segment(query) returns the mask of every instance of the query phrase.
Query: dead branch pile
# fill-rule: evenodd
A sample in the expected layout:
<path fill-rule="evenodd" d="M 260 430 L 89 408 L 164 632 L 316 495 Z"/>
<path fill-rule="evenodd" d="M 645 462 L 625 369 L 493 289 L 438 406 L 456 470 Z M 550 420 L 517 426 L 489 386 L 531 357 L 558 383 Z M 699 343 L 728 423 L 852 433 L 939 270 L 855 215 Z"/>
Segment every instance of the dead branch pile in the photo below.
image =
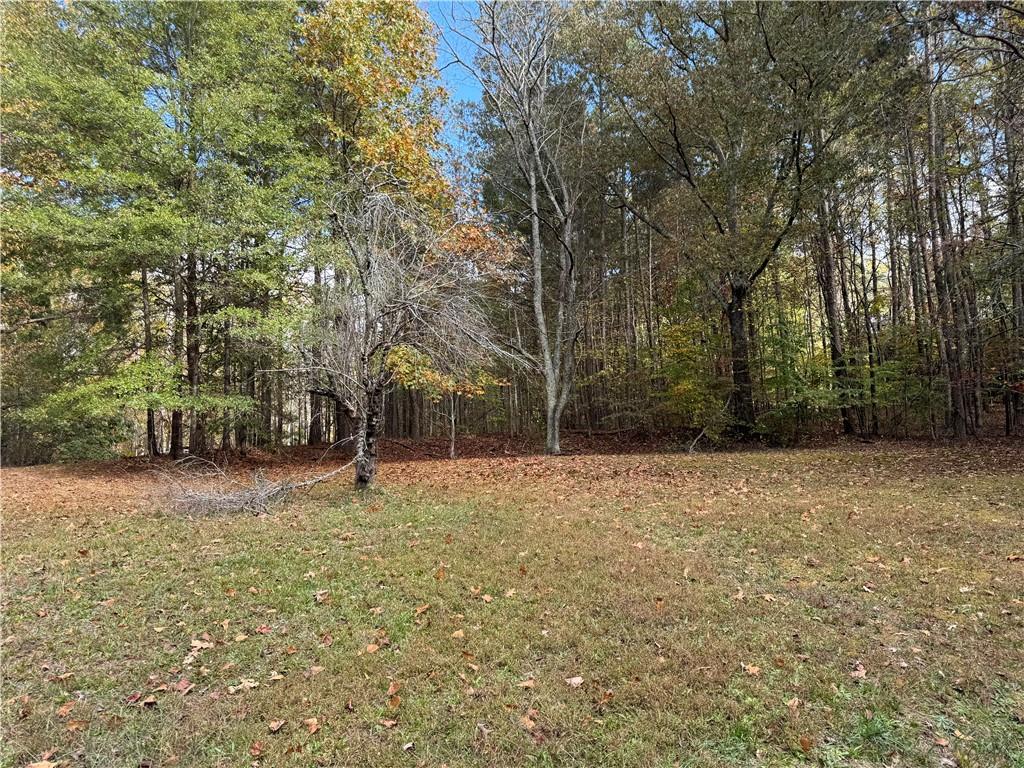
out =
<path fill-rule="evenodd" d="M 352 461 L 327 473 L 301 479 L 287 478 L 277 481 L 269 479 L 261 469 L 257 469 L 249 480 L 239 479 L 230 475 L 214 463 L 199 458 L 190 458 L 180 463 L 171 478 L 177 489 L 172 499 L 175 508 L 189 515 L 207 515 L 228 514 L 241 512 L 256 515 L 268 514 L 286 502 L 294 493 L 307 490 L 334 477 L 352 466 Z"/>

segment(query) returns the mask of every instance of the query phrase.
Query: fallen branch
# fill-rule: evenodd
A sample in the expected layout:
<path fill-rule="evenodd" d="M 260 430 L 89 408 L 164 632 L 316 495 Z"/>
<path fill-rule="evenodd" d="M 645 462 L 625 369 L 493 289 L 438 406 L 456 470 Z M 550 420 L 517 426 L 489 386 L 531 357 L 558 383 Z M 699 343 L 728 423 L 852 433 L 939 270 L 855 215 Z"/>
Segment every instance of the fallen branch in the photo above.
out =
<path fill-rule="evenodd" d="M 175 507 L 189 515 L 212 515 L 242 512 L 257 515 L 268 514 L 286 502 L 294 493 L 304 491 L 329 480 L 348 469 L 354 464 L 354 460 L 326 473 L 299 480 L 289 478 L 279 481 L 273 481 L 266 477 L 262 468 L 256 469 L 250 481 L 242 481 L 228 475 L 221 467 L 210 461 L 196 457 L 189 457 L 178 463 L 178 474 L 170 476 L 178 489 L 172 500 Z"/>

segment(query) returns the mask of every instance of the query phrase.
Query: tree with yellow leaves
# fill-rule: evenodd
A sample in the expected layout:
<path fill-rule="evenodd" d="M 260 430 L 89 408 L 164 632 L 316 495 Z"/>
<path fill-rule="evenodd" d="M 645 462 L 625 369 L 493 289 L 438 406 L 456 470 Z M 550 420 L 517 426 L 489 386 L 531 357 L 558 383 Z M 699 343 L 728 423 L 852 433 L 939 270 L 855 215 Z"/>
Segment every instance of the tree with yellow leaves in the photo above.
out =
<path fill-rule="evenodd" d="M 434 32 L 428 17 L 414 3 L 403 0 L 374 0 L 356 3 L 345 0 L 329 0 L 302 12 L 298 64 L 316 110 L 310 130 L 314 141 L 331 163 L 334 177 L 347 175 L 355 165 L 366 167 L 388 167 L 388 172 L 424 199 L 443 197 L 446 186 L 436 167 L 431 153 L 440 148 L 438 107 L 446 95 L 437 82 Z"/>

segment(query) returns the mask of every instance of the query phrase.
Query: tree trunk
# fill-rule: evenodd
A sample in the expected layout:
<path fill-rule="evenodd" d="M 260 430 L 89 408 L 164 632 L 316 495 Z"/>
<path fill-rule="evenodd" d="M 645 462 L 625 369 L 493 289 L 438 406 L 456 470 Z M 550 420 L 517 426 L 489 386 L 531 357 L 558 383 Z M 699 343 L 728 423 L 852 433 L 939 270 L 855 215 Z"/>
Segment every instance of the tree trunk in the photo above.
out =
<path fill-rule="evenodd" d="M 367 393 L 366 407 L 360 416 L 357 437 L 355 468 L 355 487 L 360 490 L 365 489 L 372 485 L 375 479 L 377 468 L 377 453 L 383 404 L 383 391 L 378 389 Z"/>
<path fill-rule="evenodd" d="M 184 341 L 183 332 L 185 311 L 183 291 L 179 265 L 174 274 L 174 313 L 172 343 L 172 355 L 175 367 L 180 375 Z M 183 454 L 183 413 L 180 408 L 172 411 L 171 420 L 170 449 L 171 456 L 176 460 L 181 458 Z"/>
<path fill-rule="evenodd" d="M 843 325 L 836 294 L 836 269 L 830 218 L 827 203 L 823 202 L 819 207 L 818 213 L 819 223 L 819 239 L 815 271 L 823 300 L 831 364 L 834 378 L 839 391 L 839 404 L 843 433 L 848 435 L 853 434 L 854 430 L 851 409 L 848 403 L 849 395 L 849 387 L 843 337 Z"/>
<path fill-rule="evenodd" d="M 153 341 L 152 324 L 150 314 L 150 303 L 148 273 L 147 267 L 143 266 L 141 272 L 141 295 L 143 315 L 144 339 L 144 349 L 145 357 L 149 359 L 153 351 Z M 146 413 L 146 452 L 148 456 L 155 457 L 160 455 L 160 448 L 157 436 L 155 413 L 153 407 L 148 407 Z"/>
<path fill-rule="evenodd" d="M 550 455 L 560 455 L 561 451 L 560 446 L 560 416 L 556 402 L 552 402 L 549 396 L 549 402 L 546 409 L 546 431 L 545 452 Z"/>
<path fill-rule="evenodd" d="M 749 366 L 749 342 L 746 312 L 747 286 L 737 282 L 730 283 L 731 297 L 726 307 L 730 335 L 733 391 L 733 414 L 737 422 L 737 428 L 740 434 L 747 435 L 752 431 L 755 419 L 752 383 Z"/>
<path fill-rule="evenodd" d="M 184 287 L 185 303 L 185 350 L 187 377 L 190 396 L 194 399 L 198 398 L 200 387 L 200 332 L 198 295 L 199 285 L 197 257 L 193 254 L 189 254 L 187 259 L 186 280 Z M 204 455 L 206 450 L 205 414 L 197 410 L 194 403 L 190 409 L 190 424 L 189 453 L 193 456 Z"/>
<path fill-rule="evenodd" d="M 222 364 L 222 392 L 226 399 L 231 393 L 231 327 L 230 320 L 224 322 L 224 330 Z M 221 450 L 225 451 L 231 448 L 231 412 L 229 408 L 225 408 L 223 412 L 223 421 L 221 439 Z"/>
<path fill-rule="evenodd" d="M 450 408 L 449 419 L 449 458 L 454 460 L 456 457 L 456 436 L 457 414 L 457 408 L 458 396 L 455 392 L 449 394 L 449 404 Z"/>

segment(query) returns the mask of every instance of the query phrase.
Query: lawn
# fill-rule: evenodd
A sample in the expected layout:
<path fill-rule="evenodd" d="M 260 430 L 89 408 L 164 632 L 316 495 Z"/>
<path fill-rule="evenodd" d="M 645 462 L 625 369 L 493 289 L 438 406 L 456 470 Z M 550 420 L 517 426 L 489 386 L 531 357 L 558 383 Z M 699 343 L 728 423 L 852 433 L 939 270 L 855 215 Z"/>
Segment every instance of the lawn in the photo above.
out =
<path fill-rule="evenodd" d="M 391 461 L 382 466 L 379 489 L 360 498 L 343 483 L 322 487 L 273 515 L 189 519 L 167 507 L 160 480 L 130 464 L 4 469 L 3 766 L 402 766 L 1024 766 L 1024 461 L 1018 444 L 993 442 L 961 449 L 896 443 L 822 449 L 691 455 L 496 456 L 446 461 Z"/>

